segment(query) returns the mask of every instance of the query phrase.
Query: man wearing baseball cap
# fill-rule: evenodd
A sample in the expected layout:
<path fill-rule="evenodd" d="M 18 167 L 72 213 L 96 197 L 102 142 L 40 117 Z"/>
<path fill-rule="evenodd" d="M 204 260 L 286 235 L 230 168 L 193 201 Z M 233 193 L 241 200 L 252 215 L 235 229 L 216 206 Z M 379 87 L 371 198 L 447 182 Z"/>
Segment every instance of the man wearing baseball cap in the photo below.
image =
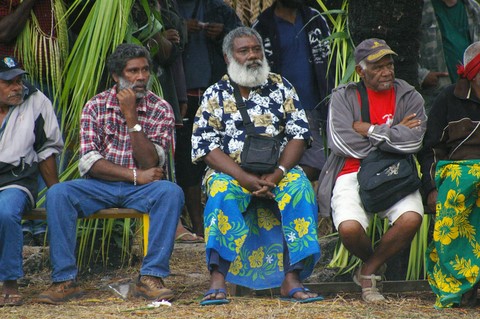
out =
<path fill-rule="evenodd" d="M 373 215 L 366 211 L 360 199 L 357 175 L 362 160 L 372 151 L 378 148 L 384 151 L 403 154 L 415 153 L 420 150 L 426 126 L 426 116 L 424 110 L 424 102 L 420 94 L 413 87 L 403 80 L 395 79 L 393 57 L 397 55 L 382 39 L 371 38 L 363 41 L 357 46 L 354 53 L 357 72 L 362 80 L 359 84 L 351 82 L 338 87 L 333 91 L 330 103 L 327 134 L 329 147 L 332 151 L 321 174 L 318 194 L 320 214 L 324 216 L 332 215 L 333 222 L 338 231 L 343 244 L 351 253 L 361 259 L 363 263 L 355 273 L 353 280 L 362 288 L 362 299 L 368 302 L 381 302 L 385 300 L 377 286 L 385 270 L 385 262 L 409 244 L 422 222 L 423 210 L 422 200 L 418 190 L 404 197 L 384 211 L 374 212 L 381 218 L 388 218 L 391 226 L 373 250 L 366 230 Z M 370 122 L 362 121 L 361 107 L 369 107 Z M 361 104 L 360 89 L 364 90 L 368 98 L 365 106 Z"/>
<path fill-rule="evenodd" d="M 23 241 L 22 228 L 20 223 L 23 212 L 32 208 L 35 204 L 38 190 L 37 181 L 39 172 L 48 187 L 58 182 L 58 178 L 55 157 L 63 149 L 63 142 L 56 117 L 50 100 L 42 93 L 22 79 L 26 71 L 22 69 L 13 57 L 3 56 L 0 61 L 0 207 L 0 280 L 3 284 L 0 294 L 0 307 L 21 305 L 24 301 L 18 290 L 17 280 L 23 276 L 22 263 L 22 251 Z"/>

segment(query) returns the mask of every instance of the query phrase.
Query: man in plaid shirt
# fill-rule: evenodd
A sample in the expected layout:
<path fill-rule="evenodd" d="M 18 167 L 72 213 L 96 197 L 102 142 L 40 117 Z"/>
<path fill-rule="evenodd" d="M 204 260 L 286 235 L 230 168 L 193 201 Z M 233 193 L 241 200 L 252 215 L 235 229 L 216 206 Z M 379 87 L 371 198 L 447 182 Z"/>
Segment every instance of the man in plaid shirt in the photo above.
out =
<path fill-rule="evenodd" d="M 46 205 L 50 236 L 50 255 L 52 266 L 52 285 L 37 298 L 38 302 L 57 304 L 81 295 L 82 291 L 76 282 L 77 272 L 75 256 L 76 228 L 77 218 L 89 216 L 102 209 L 114 207 L 130 208 L 150 214 L 149 245 L 133 294 L 150 300 L 159 299 L 167 300 L 174 297 L 173 291 L 165 287 L 162 278 L 169 274 L 169 259 L 173 249 L 175 232 L 184 200 L 183 192 L 177 185 L 164 179 L 165 150 L 168 149 L 174 127 L 174 116 L 170 105 L 149 90 L 151 61 L 149 53 L 144 47 L 132 44 L 121 44 L 108 59 L 107 66 L 116 84 L 114 87 L 95 96 L 86 105 L 82 112 L 80 133 L 81 139 L 79 171 L 84 178 L 61 183 L 48 191 Z"/>

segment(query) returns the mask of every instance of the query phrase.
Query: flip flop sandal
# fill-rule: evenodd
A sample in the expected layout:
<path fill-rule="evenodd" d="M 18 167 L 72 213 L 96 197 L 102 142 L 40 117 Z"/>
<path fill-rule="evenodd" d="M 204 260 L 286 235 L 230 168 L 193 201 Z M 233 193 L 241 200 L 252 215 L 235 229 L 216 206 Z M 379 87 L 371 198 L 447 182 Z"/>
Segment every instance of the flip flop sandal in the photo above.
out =
<path fill-rule="evenodd" d="M 185 233 L 182 233 L 175 238 L 175 242 L 180 243 L 203 243 L 204 241 L 205 240 L 197 235 L 198 234 L 187 232 L 183 232 Z M 183 237 L 190 236 L 194 239 L 191 240 Z"/>
<path fill-rule="evenodd" d="M 294 298 L 295 293 L 300 292 L 302 292 L 307 293 L 311 291 L 307 288 L 303 287 L 298 287 L 291 289 L 288 294 L 288 297 L 281 297 L 280 299 L 284 301 L 294 302 L 301 303 L 308 303 L 325 300 L 324 299 L 324 297 L 319 295 L 315 297 L 311 297 L 303 299 L 298 298 Z"/>
<path fill-rule="evenodd" d="M 5 294 L 0 295 L 0 307 L 9 306 L 19 306 L 23 304 L 23 298 L 21 295 L 17 294 L 7 294 L 3 293 Z"/>
<path fill-rule="evenodd" d="M 221 288 L 219 289 L 211 289 L 207 291 L 204 295 L 204 297 L 206 297 L 210 295 L 215 295 L 215 297 L 220 293 L 224 294 L 225 296 L 224 298 L 216 299 L 208 299 L 200 301 L 200 305 L 202 306 L 211 305 L 218 305 L 227 304 L 231 301 L 226 298 L 227 294 L 226 289 Z"/>

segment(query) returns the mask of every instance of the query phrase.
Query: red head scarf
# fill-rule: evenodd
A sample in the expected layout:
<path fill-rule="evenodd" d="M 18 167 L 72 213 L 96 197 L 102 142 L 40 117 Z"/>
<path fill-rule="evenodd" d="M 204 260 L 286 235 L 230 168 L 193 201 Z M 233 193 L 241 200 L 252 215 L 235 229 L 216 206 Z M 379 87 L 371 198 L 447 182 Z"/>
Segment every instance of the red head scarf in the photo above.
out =
<path fill-rule="evenodd" d="M 468 64 L 464 66 L 460 64 L 460 65 L 457 66 L 457 73 L 460 77 L 468 79 L 470 82 L 475 77 L 480 70 L 480 54 L 478 54 L 475 58 L 471 60 Z"/>

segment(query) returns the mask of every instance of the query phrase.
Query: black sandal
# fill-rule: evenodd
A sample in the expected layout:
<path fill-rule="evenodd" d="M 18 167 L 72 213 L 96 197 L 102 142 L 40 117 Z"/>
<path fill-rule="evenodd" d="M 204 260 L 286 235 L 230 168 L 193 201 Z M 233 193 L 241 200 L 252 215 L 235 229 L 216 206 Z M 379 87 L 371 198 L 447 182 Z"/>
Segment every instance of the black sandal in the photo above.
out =
<path fill-rule="evenodd" d="M 467 308 L 475 307 L 477 303 L 478 290 L 480 286 L 480 282 L 477 282 L 470 290 L 463 294 L 461 300 L 460 307 L 469 307 Z"/>

